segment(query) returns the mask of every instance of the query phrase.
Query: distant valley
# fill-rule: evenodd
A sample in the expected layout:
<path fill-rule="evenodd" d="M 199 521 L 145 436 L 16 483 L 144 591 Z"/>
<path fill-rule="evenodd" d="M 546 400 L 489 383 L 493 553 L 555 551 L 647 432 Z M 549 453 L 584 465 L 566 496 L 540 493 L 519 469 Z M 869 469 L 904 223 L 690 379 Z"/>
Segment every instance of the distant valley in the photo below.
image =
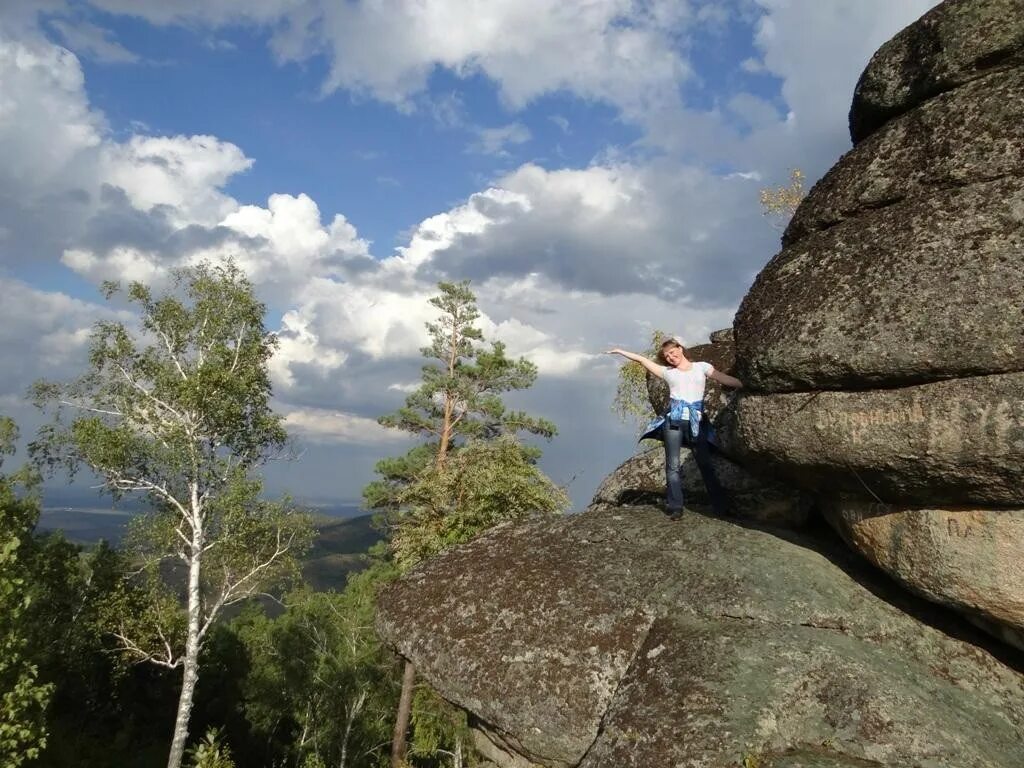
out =
<path fill-rule="evenodd" d="M 372 525 L 372 517 L 355 505 L 320 505 L 307 507 L 314 517 L 318 535 L 304 561 L 303 572 L 310 584 L 319 590 L 343 588 L 346 574 L 363 566 L 365 551 L 382 537 Z M 91 546 L 103 539 L 116 546 L 121 540 L 128 521 L 141 510 L 135 505 L 119 505 L 115 506 L 44 506 L 38 528 L 42 530 L 61 530 L 69 541 L 85 546 Z"/>

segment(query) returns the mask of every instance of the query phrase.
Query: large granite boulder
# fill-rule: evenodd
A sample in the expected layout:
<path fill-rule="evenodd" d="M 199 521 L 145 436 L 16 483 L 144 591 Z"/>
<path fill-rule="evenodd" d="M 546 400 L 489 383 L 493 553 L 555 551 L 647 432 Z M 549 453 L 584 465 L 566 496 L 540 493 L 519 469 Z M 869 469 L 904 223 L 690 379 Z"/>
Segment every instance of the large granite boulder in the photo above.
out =
<path fill-rule="evenodd" d="M 888 120 L 913 108 L 936 95 L 993 72 L 1024 65 L 1024 0 L 950 0 L 937 6 L 886 43 L 875 53 L 857 83 L 850 112 L 850 133 L 855 144 L 864 140 Z"/>
<path fill-rule="evenodd" d="M 1024 650 L 1024 560 L 1021 549 L 1024 538 L 1024 509 L 947 509 L 903 508 L 836 496 L 825 503 L 825 514 L 850 546 L 867 557 L 870 561 L 919 594 L 960 611 L 1012 644 Z"/>
<path fill-rule="evenodd" d="M 907 506 L 1024 506 L 1024 372 L 1007 375 L 966 378 L 886 390 L 740 395 L 719 420 L 719 436 L 732 456 L 826 496 L 841 491 L 860 495 L 863 499 Z M 1013 543 L 1024 558 L 1024 540 Z"/>
<path fill-rule="evenodd" d="M 968 510 L 996 522 L 1024 505 L 1024 0 L 947 0 L 883 45 L 859 80 L 850 115 L 855 147 L 811 189 L 784 235 L 783 248 L 758 276 L 735 317 L 737 374 L 749 388 L 719 416 L 719 440 L 730 457 L 762 473 L 770 472 L 814 493 L 827 518 L 857 551 L 918 593 L 962 611 L 1001 638 L 1018 643 L 1020 623 L 999 606 L 1024 603 L 1024 585 L 1014 569 L 992 599 L 980 599 L 994 584 L 984 568 L 970 569 L 967 556 L 991 556 L 962 547 L 963 560 L 952 558 L 929 525 L 895 525 L 900 520 L 936 520 Z M 1004 563 L 1024 559 L 1024 539 L 1016 527 L 993 524 L 987 527 Z M 882 504 L 905 511 L 900 514 L 858 517 L 863 509 Z M 914 559 L 916 551 L 934 554 L 930 570 Z"/>
<path fill-rule="evenodd" d="M 780 526 L 799 527 L 806 523 L 810 512 L 810 501 L 798 488 L 771 478 L 757 475 L 718 452 L 713 452 L 711 458 L 716 475 L 727 494 L 732 512 L 740 517 Z M 658 504 L 665 496 L 665 462 L 663 448 L 658 444 L 631 457 L 604 479 L 596 491 L 593 502 L 622 506 Z M 710 511 L 710 498 L 692 453 L 684 452 L 680 465 L 685 503 L 688 508 Z"/>
<path fill-rule="evenodd" d="M 790 245 L 812 232 L 828 228 L 874 209 L 890 206 L 910 198 L 919 198 L 938 190 L 1024 175 L 1020 146 L 1024 137 L 1024 67 L 986 76 L 938 97 L 895 119 L 843 156 L 814 187 L 813 191 L 792 218 L 783 236 L 783 245 Z"/>
<path fill-rule="evenodd" d="M 1024 676 L 981 647 L 966 628 L 958 640 L 941 630 L 947 614 L 894 592 L 838 550 L 817 552 L 804 541 L 693 514 L 674 524 L 656 509 L 597 506 L 580 515 L 499 528 L 420 567 L 389 588 L 379 602 L 377 629 L 444 697 L 467 709 L 499 765 L 605 768 L 678 766 L 688 768 L 746 765 L 833 768 L 872 766 L 947 768 L 1003 768 L 1024 764 Z M 883 598 L 902 600 L 898 608 Z"/>
<path fill-rule="evenodd" d="M 852 111 L 855 123 L 884 112 L 884 124 L 839 161 L 802 202 L 784 237 L 784 248 L 758 276 L 736 315 L 737 373 L 749 387 L 766 392 L 883 387 L 947 378 L 1024 371 L 1024 26 L 1024 0 L 960 0 L 941 4 L 880 48 L 860 79 Z"/>
<path fill-rule="evenodd" d="M 1020 176 L 949 189 L 863 213 L 826 230 L 810 234 L 784 249 L 763 269 L 743 301 L 736 317 L 738 375 L 748 387 L 769 392 L 894 386 L 957 376 L 972 376 L 1024 370 L 1024 178 Z M 1020 102 L 1020 120 L 1024 126 L 1024 101 Z M 1018 148 L 1024 151 L 1024 128 Z"/>

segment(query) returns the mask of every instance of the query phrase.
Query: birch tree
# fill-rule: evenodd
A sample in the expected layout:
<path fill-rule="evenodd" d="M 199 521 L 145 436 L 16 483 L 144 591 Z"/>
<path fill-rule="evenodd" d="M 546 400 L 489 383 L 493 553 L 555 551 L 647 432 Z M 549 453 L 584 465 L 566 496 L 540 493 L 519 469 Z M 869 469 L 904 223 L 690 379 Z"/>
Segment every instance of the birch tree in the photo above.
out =
<path fill-rule="evenodd" d="M 350 575 L 344 592 L 314 592 L 304 589 L 289 593 L 285 612 L 275 618 L 250 614 L 232 624 L 245 649 L 249 667 L 241 687 L 245 694 L 245 714 L 256 735 L 268 743 L 279 742 L 283 733 L 291 734 L 287 744 L 275 757 L 275 764 L 364 768 L 386 764 L 391 722 L 396 698 L 394 655 L 386 652 L 373 629 L 374 604 L 379 588 L 390 580 L 394 567 L 379 561 L 366 570 Z"/>
<path fill-rule="evenodd" d="M 651 420 L 653 413 L 648 397 L 647 382 L 647 371 L 642 364 L 633 361 L 628 361 L 619 368 L 616 393 L 613 400 L 612 409 L 624 421 L 633 423 L 639 430 Z M 654 330 L 650 337 L 650 342 L 643 354 L 653 359 L 660 348 L 662 341 L 670 335 L 660 330 Z"/>
<path fill-rule="evenodd" d="M 367 506 L 385 511 L 392 530 L 392 549 L 402 567 L 409 567 L 423 557 L 466 540 L 509 515 L 516 504 L 504 496 L 466 493 L 473 482 L 485 482 L 485 472 L 475 471 L 468 461 L 472 456 L 494 468 L 494 457 L 514 451 L 519 462 L 507 461 L 506 471 L 523 481 L 504 486 L 526 496 L 534 492 L 534 501 L 548 494 L 555 498 L 549 509 L 562 509 L 564 496 L 532 466 L 540 452 L 513 439 L 522 432 L 550 438 L 558 431 L 550 421 L 506 408 L 500 395 L 532 386 L 538 370 L 529 360 L 508 358 L 501 341 L 485 346 L 482 332 L 473 324 L 479 319 L 475 296 L 465 282 L 439 282 L 439 294 L 429 301 L 439 312 L 437 321 L 426 325 L 432 343 L 420 351 L 429 361 L 422 369 L 422 382 L 397 412 L 379 419 L 381 425 L 409 432 L 427 439 L 404 456 L 379 462 L 376 469 L 381 478 L 363 490 Z M 416 668 L 406 661 L 392 745 L 392 766 L 403 765 L 407 751 L 407 734 Z M 470 444 L 504 437 L 500 451 L 473 450 L 459 466 L 449 466 L 452 456 Z M 543 502 L 538 501 L 535 511 L 549 511 Z M 473 505 L 461 502 L 472 497 Z M 517 472 L 531 466 L 532 472 Z M 480 503 L 484 495 L 490 503 Z"/>
<path fill-rule="evenodd" d="M 295 571 L 297 557 L 310 541 L 309 520 L 286 504 L 261 501 L 261 485 L 253 470 L 283 450 L 287 437 L 280 418 L 269 406 L 271 389 L 267 366 L 277 340 L 264 329 L 264 306 L 256 299 L 251 284 L 234 264 L 214 266 L 204 264 L 175 272 L 169 290 L 157 298 L 147 286 L 135 281 L 124 293 L 141 316 L 138 330 L 117 322 L 101 322 L 93 329 L 88 372 L 72 383 L 37 383 L 36 402 L 54 412 L 54 421 L 43 428 L 32 449 L 39 462 L 51 468 L 63 466 L 72 472 L 84 464 L 112 495 L 139 494 L 149 501 L 148 512 L 136 519 L 126 540 L 136 567 L 109 612 L 113 633 L 128 658 L 183 672 L 167 768 L 179 768 L 183 757 L 204 641 L 225 608 L 275 585 Z M 108 299 L 123 292 L 119 285 L 110 282 L 103 287 Z"/>

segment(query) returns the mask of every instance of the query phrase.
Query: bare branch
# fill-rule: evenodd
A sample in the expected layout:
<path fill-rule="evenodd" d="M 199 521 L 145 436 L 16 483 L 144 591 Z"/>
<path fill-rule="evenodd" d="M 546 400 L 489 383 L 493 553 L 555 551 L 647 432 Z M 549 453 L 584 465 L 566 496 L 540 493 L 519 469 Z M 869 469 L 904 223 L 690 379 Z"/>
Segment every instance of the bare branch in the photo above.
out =
<path fill-rule="evenodd" d="M 158 624 L 157 628 L 157 632 L 164 646 L 165 651 L 168 659 L 173 659 L 174 657 L 173 651 L 170 644 L 161 627 Z"/>
<path fill-rule="evenodd" d="M 165 486 L 145 478 L 133 478 L 125 477 L 118 469 L 98 466 L 94 468 L 109 476 L 104 484 L 114 489 L 124 491 L 144 491 L 154 493 L 172 505 L 183 517 L 188 518 L 190 514 L 177 498 Z"/>
<path fill-rule="evenodd" d="M 294 532 L 289 534 L 286 541 L 282 540 L 282 531 L 278 529 L 276 535 L 276 541 L 275 550 L 262 561 L 255 563 L 249 571 L 232 582 L 229 572 L 225 569 L 224 580 L 218 598 L 208 612 L 199 633 L 200 638 L 204 637 L 216 619 L 221 609 L 227 606 L 235 604 L 256 594 L 259 578 L 286 555 L 290 549 L 295 536 Z"/>
<path fill-rule="evenodd" d="M 243 323 L 236 340 L 236 345 L 234 359 L 229 372 L 233 373 L 236 371 L 239 361 L 240 353 L 244 336 L 248 326 L 248 323 Z"/>
<path fill-rule="evenodd" d="M 124 414 L 118 411 L 113 411 L 97 408 L 85 406 L 80 404 L 65 400 L 60 400 L 58 403 L 84 411 L 109 415 L 116 416 L 124 418 Z"/>
<path fill-rule="evenodd" d="M 205 311 L 202 324 L 200 327 L 198 337 L 200 341 L 205 337 L 205 333 L 209 320 L 209 311 Z M 199 368 L 203 367 L 205 360 L 205 350 L 200 342 L 197 346 L 197 363 Z"/>
<path fill-rule="evenodd" d="M 157 332 L 164 341 L 166 348 L 183 380 L 187 380 L 187 375 L 183 369 L 172 346 L 169 338 L 152 316 L 151 314 L 147 316 L 152 323 Z"/>
<path fill-rule="evenodd" d="M 178 537 L 185 545 L 187 547 L 191 549 L 192 543 L 191 539 L 187 537 L 184 533 L 181 528 L 180 522 L 179 525 L 175 527 L 175 533 Z M 191 525 L 191 521 L 186 519 L 183 521 Z M 178 550 L 181 551 L 183 555 L 185 553 L 181 550 Z"/>
<path fill-rule="evenodd" d="M 123 628 L 118 631 L 110 633 L 122 644 L 122 650 L 136 657 L 133 663 L 150 663 L 170 669 L 174 669 L 182 664 L 182 657 L 175 658 L 169 646 L 165 641 L 166 658 L 161 658 L 143 649 L 126 635 Z M 158 627 L 157 631 L 163 636 L 162 632 Z"/>

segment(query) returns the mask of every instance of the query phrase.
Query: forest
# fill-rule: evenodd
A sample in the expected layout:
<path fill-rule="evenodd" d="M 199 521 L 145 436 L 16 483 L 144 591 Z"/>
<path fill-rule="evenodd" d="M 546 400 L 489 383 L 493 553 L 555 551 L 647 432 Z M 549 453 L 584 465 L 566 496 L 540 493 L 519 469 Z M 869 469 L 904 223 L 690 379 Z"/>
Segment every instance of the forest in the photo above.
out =
<path fill-rule="evenodd" d="M 398 410 L 379 419 L 383 426 L 410 434 L 413 446 L 403 455 L 381 458 L 362 501 L 374 524 L 320 519 L 287 498 L 267 499 L 260 476 L 266 462 L 292 459 L 295 447 L 274 411 L 268 365 L 278 340 L 265 327 L 266 310 L 243 271 L 230 261 L 180 269 L 165 286 L 104 284 L 106 298 L 133 309 L 134 322 L 98 322 L 92 333 L 88 368 L 74 381 L 38 381 L 29 394 L 48 419 L 20 456 L 18 427 L 9 417 L 0 419 L 0 759 L 4 766 L 296 766 L 471 766 L 475 758 L 463 715 L 417 678 L 415 669 L 382 644 L 373 630 L 375 600 L 388 583 L 419 563 L 504 521 L 566 512 L 568 495 L 537 468 L 540 450 L 523 436 L 551 439 L 556 425 L 505 406 L 502 394 L 531 387 L 538 370 L 528 359 L 511 359 L 500 340 L 487 341 L 475 324 L 480 315 L 469 283 L 438 283 L 419 386 Z M 109 498 L 137 503 L 119 543 L 82 544 L 39 526 L 45 478 L 91 474 Z"/>

